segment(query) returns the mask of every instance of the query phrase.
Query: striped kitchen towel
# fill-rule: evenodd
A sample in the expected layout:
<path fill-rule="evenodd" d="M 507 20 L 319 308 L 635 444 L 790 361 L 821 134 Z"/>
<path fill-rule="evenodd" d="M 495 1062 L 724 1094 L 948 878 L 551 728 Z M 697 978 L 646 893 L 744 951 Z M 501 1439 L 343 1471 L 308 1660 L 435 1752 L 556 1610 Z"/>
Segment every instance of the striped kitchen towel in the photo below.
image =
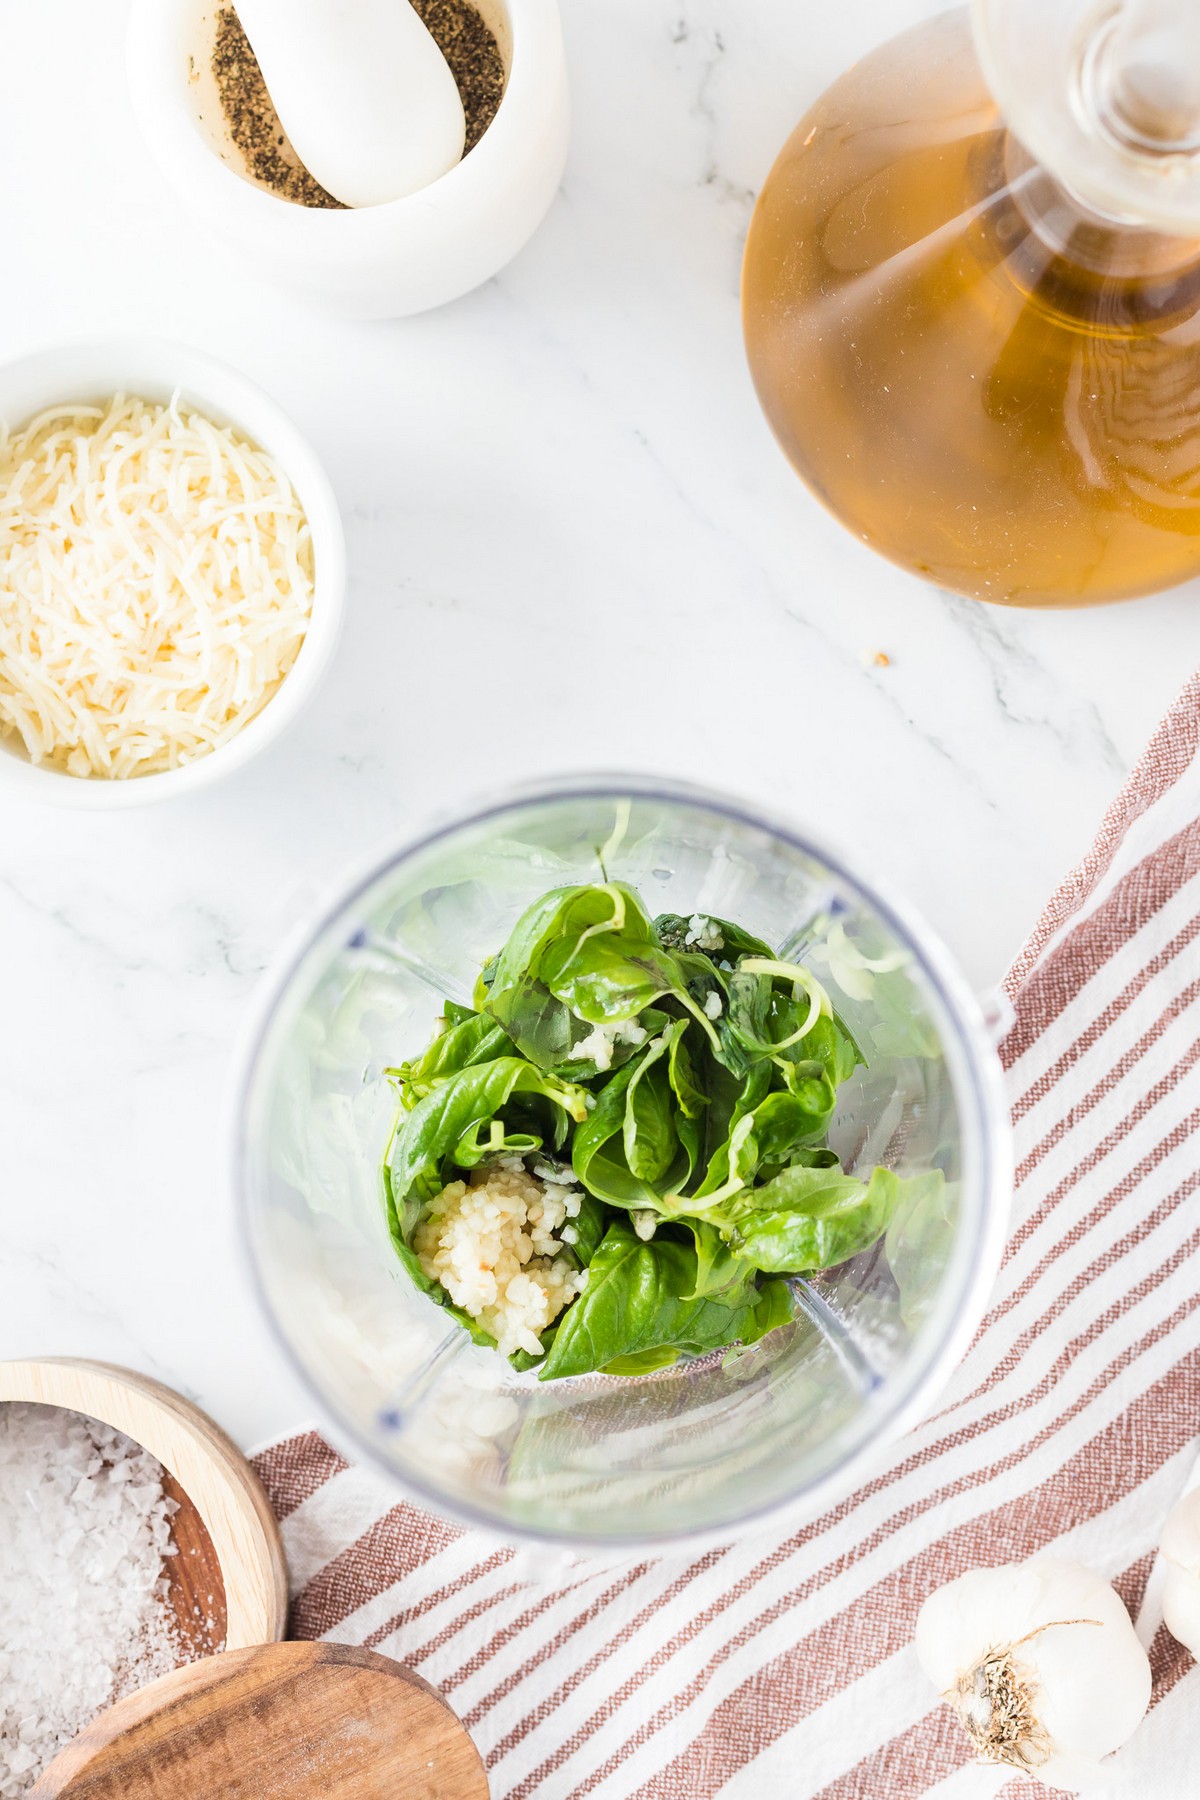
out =
<path fill-rule="evenodd" d="M 1155 1704 L 1137 1736 L 1113 1762 L 1106 1791 L 1127 1800 L 1194 1800 L 1200 1675 L 1162 1626 L 1153 1551 L 1161 1522 L 1193 1472 L 1200 1414 L 1200 677 L 1187 688 L 1108 816 L 1092 851 L 1055 897 L 1008 980 L 1016 1018 L 1004 1049 L 1020 1165 L 1014 1227 L 993 1305 L 959 1373 L 932 1415 L 886 1454 L 867 1483 L 793 1535 L 759 1533 L 693 1558 L 566 1562 L 550 1567 L 399 1503 L 312 1433 L 275 1444 L 257 1462 L 282 1521 L 294 1580 L 294 1634 L 367 1644 L 418 1668 L 458 1710 L 485 1756 L 495 1800 L 955 1800 L 995 1791 L 996 1774 L 971 1763 L 964 1735 L 923 1681 L 910 1646 L 916 1611 L 927 1592 L 966 1567 L 1049 1551 L 1081 1559 L 1115 1580 L 1152 1655 Z M 1046 1792 L 1018 1779 L 1004 1790 L 1015 1800 Z"/>

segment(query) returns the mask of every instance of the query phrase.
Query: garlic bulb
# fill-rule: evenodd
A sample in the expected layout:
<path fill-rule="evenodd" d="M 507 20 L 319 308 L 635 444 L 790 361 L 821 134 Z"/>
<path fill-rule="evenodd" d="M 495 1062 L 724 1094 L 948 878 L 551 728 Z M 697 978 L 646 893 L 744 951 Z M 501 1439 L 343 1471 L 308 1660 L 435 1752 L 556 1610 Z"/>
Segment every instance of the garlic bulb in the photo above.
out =
<path fill-rule="evenodd" d="M 1130 1736 L 1147 1710 L 1151 1688 L 1150 1664 L 1123 1604 L 1111 1586 L 1079 1564 L 1053 1559 L 1036 1559 L 1024 1564 L 972 1570 L 931 1595 L 921 1608 L 916 1627 L 916 1650 L 924 1671 L 955 1710 L 983 1760 L 1032 1775 L 1050 1787 L 1080 1787 L 1095 1774 L 1097 1764 Z"/>
<path fill-rule="evenodd" d="M 1166 1576 L 1162 1600 L 1164 1620 L 1170 1632 L 1195 1656 L 1200 1658 L 1200 1490 L 1182 1497 L 1168 1517 L 1159 1546 L 1166 1568 Z"/>

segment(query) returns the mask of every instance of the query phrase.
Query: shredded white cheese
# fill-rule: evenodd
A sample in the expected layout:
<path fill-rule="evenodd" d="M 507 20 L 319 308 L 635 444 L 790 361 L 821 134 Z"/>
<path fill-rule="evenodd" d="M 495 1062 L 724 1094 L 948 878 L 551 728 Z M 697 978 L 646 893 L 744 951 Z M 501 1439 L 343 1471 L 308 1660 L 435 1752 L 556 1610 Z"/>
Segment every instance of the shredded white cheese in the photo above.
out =
<path fill-rule="evenodd" d="M 178 394 L 168 407 L 119 394 L 102 406 L 60 406 L 43 412 L 17 433 L 0 432 L 0 736 L 19 737 L 29 757 L 79 776 L 131 777 L 178 767 L 222 745 L 258 713 L 280 686 L 300 650 L 312 605 L 313 565 L 310 528 L 288 476 L 271 457 L 239 434 L 179 405 Z"/>

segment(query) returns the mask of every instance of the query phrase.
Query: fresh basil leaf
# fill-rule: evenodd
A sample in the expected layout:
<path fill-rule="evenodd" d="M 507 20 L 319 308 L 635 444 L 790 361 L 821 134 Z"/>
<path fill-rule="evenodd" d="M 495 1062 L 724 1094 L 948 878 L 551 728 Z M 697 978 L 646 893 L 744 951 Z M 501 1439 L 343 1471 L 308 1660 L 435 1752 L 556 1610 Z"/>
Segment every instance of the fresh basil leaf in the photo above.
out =
<path fill-rule="evenodd" d="M 716 966 L 709 957 L 697 952 L 680 951 L 673 958 L 676 970 L 676 995 L 686 1003 L 693 1017 L 697 1019 L 715 1048 L 720 1040 L 712 1022 L 723 1015 L 727 1008 L 727 974 Z"/>
<path fill-rule="evenodd" d="M 638 945 L 656 950 L 648 920 L 635 893 L 621 883 L 553 889 L 532 905 L 519 919 L 490 974 L 489 1010 L 494 1010 L 494 1002 L 523 979 L 539 980 L 553 989 L 552 973 L 564 979 L 571 963 L 597 938 L 606 941 L 616 934 L 629 950 Z M 632 1005 L 620 1016 L 629 1018 L 639 1009 Z"/>
<path fill-rule="evenodd" d="M 515 1093 L 543 1097 L 562 1113 L 578 1121 L 587 1117 L 588 1098 L 584 1090 L 547 1075 L 520 1059 L 510 1057 L 462 1069 L 439 1084 L 410 1111 L 398 1118 L 387 1154 L 391 1198 L 406 1241 L 421 1206 L 442 1188 L 441 1166 L 472 1127 L 495 1117 Z"/>
<path fill-rule="evenodd" d="M 794 1152 L 789 1160 L 792 1165 L 821 1170 L 840 1169 L 840 1161 L 835 1151 L 825 1147 L 804 1147 Z"/>
<path fill-rule="evenodd" d="M 678 1000 L 715 1039 L 704 1009 L 705 991 L 698 999 L 689 992 L 689 974 L 684 962 L 662 948 L 635 893 L 620 883 L 552 891 L 521 917 L 496 963 L 481 977 L 476 1003 L 503 1025 L 520 1049 L 545 1068 L 559 1069 L 588 1036 L 587 1027 L 631 1022 L 664 995 Z M 713 982 L 711 965 L 694 958 L 706 984 Z M 615 1055 L 594 1063 L 594 1073 L 618 1060 Z"/>
<path fill-rule="evenodd" d="M 580 1019 L 541 982 L 525 978 L 494 1000 L 495 1017 L 513 1047 L 543 1070 L 575 1082 L 586 1082 L 619 1067 L 631 1058 L 649 1037 L 657 1034 L 670 1022 L 667 1014 L 653 1007 L 645 1008 L 635 1020 L 621 1021 L 614 1028 L 599 1027 Z M 604 1039 L 598 1047 L 593 1047 L 598 1036 Z"/>
<path fill-rule="evenodd" d="M 622 1137 L 626 1165 L 636 1178 L 652 1186 L 663 1179 L 674 1162 L 679 1142 L 673 1115 L 673 1092 L 670 1085 L 667 1066 L 668 1039 L 663 1037 L 656 1040 L 638 1061 L 626 1090 Z"/>
<path fill-rule="evenodd" d="M 753 1264 L 746 1261 L 730 1248 L 715 1225 L 708 1221 L 696 1219 L 681 1220 L 692 1231 L 697 1263 L 695 1286 L 684 1298 L 718 1297 L 733 1292 L 743 1296 L 752 1284 L 757 1272 Z"/>
<path fill-rule="evenodd" d="M 677 1216 L 686 1216 L 693 1210 L 700 1216 L 708 1216 L 714 1206 L 749 1183 L 755 1174 L 758 1161 L 752 1135 L 752 1117 L 743 1115 L 732 1127 L 728 1138 L 717 1149 L 709 1161 L 702 1181 L 690 1195 L 675 1194 L 673 1210 Z"/>
<path fill-rule="evenodd" d="M 675 1031 L 671 1038 L 668 1054 L 668 1067 L 670 1084 L 683 1115 L 691 1120 L 697 1118 L 709 1104 L 709 1096 L 700 1085 L 688 1042 L 691 1021 L 683 1021 L 684 1029 Z"/>
<path fill-rule="evenodd" d="M 776 953 L 773 947 L 761 938 L 751 933 L 736 923 L 723 919 L 712 919 L 723 937 L 723 950 L 719 953 L 735 964 L 739 958 L 748 956 L 772 958 Z"/>
<path fill-rule="evenodd" d="M 486 960 L 482 966 L 473 991 L 473 1001 L 475 1009 L 482 1011 L 493 986 L 498 960 L 497 956 L 493 955 Z"/>
<path fill-rule="evenodd" d="M 665 993 L 673 992 L 678 986 L 678 971 L 672 959 L 655 946 L 615 934 L 590 939 L 577 946 L 564 939 L 550 946 L 541 958 L 538 974 L 553 995 L 578 1018 L 593 1024 L 611 1024 L 630 1020 Z"/>
<path fill-rule="evenodd" d="M 743 1099 L 746 1075 L 736 1075 L 707 1048 L 697 1065 L 698 1077 L 708 1098 L 708 1104 L 701 1118 L 702 1134 L 701 1166 L 707 1170 L 728 1139 Z M 765 1079 L 769 1083 L 770 1075 L 768 1071 Z"/>
<path fill-rule="evenodd" d="M 727 1305 L 711 1298 L 684 1300 L 696 1283 L 696 1254 L 689 1244 L 660 1237 L 644 1243 L 626 1223 L 614 1221 L 590 1264 L 588 1285 L 561 1317 L 550 1351 L 539 1374 L 546 1381 L 608 1368 L 620 1360 L 662 1350 L 696 1354 L 740 1341 L 744 1329 L 756 1329 L 757 1289 L 740 1305 Z"/>
<path fill-rule="evenodd" d="M 463 1169 L 473 1169 L 489 1159 L 502 1155 L 524 1157 L 542 1149 L 542 1138 L 536 1134 L 506 1131 L 501 1120 L 495 1118 L 487 1121 L 476 1121 L 456 1144 L 449 1157 L 456 1167 Z"/>
<path fill-rule="evenodd" d="M 804 1272 L 833 1267 L 873 1245 L 885 1232 L 903 1194 L 903 1183 L 893 1171 L 876 1169 L 867 1183 L 834 1172 L 794 1167 L 724 1208 L 723 1226 L 733 1251 L 764 1272 Z"/>
<path fill-rule="evenodd" d="M 762 1161 L 789 1160 L 794 1150 L 818 1140 L 827 1132 L 836 1108 L 837 1095 L 835 1085 L 816 1062 L 807 1064 L 786 1064 L 782 1071 L 786 1093 L 778 1096 L 791 1102 L 791 1108 L 780 1108 L 780 1117 L 792 1120 L 791 1147 L 779 1157 L 773 1156 L 769 1147 L 764 1147 Z"/>
<path fill-rule="evenodd" d="M 866 1066 L 866 1060 L 854 1038 L 839 1015 L 833 1012 L 819 1016 L 812 1029 L 796 1044 L 776 1053 L 779 1061 L 799 1067 L 813 1063 L 818 1064 L 827 1076 L 835 1090 L 843 1084 L 860 1064 Z"/>
<path fill-rule="evenodd" d="M 661 1197 L 658 1190 L 634 1175 L 625 1162 L 620 1135 L 614 1135 L 605 1147 L 597 1149 L 587 1160 L 586 1185 L 594 1195 L 608 1204 L 627 1211 L 660 1210 Z"/>
<path fill-rule="evenodd" d="M 607 1198 L 594 1183 L 591 1177 L 592 1166 L 609 1141 L 623 1132 L 627 1092 L 639 1058 L 627 1063 L 612 1076 L 599 1091 L 594 1106 L 574 1132 L 572 1147 L 572 1166 L 578 1181 L 603 1198 Z"/>
<path fill-rule="evenodd" d="M 788 1210 L 820 1216 L 865 1192 L 866 1184 L 856 1176 L 845 1174 L 839 1166 L 831 1169 L 811 1168 L 798 1163 L 782 1172 L 770 1182 L 749 1190 L 730 1203 L 730 1213 L 735 1209 L 748 1214 Z"/>
<path fill-rule="evenodd" d="M 729 979 L 725 1037 L 733 1037 L 748 1057 L 781 1057 L 797 1052 L 828 1006 L 821 988 L 797 966 L 797 977 L 790 981 L 773 972 L 794 966 L 756 957 L 740 963 Z"/>
<path fill-rule="evenodd" d="M 530 905 L 516 922 L 501 952 L 484 972 L 492 988 L 505 988 L 523 973 L 536 970 L 541 953 L 555 938 L 567 935 L 578 941 L 581 934 L 597 924 L 610 927 L 623 916 L 626 897 L 631 898 L 635 909 L 640 913 L 640 905 L 630 891 L 606 885 L 572 885 L 549 890 Z"/>
<path fill-rule="evenodd" d="M 681 1352 L 676 1348 L 661 1347 L 633 1355 L 618 1357 L 604 1367 L 603 1372 L 609 1375 L 630 1378 L 655 1372 L 678 1362 Z"/>
<path fill-rule="evenodd" d="M 556 1072 L 568 1062 L 574 1039 L 584 1031 L 569 1012 L 541 981 L 529 975 L 521 975 L 509 986 L 488 996 L 484 1003 L 493 1019 L 520 1054 L 544 1070 Z"/>
<path fill-rule="evenodd" d="M 734 1191 L 752 1181 L 757 1171 L 760 1159 L 754 1133 L 754 1111 L 768 1096 L 773 1071 L 768 1063 L 761 1063 L 750 1068 L 739 1086 L 727 1122 L 724 1139 L 714 1144 L 710 1137 L 705 1144 L 709 1151 L 706 1172 L 691 1198 L 695 1203 Z M 675 1210 L 686 1212 L 688 1208 L 681 1202 Z M 697 1207 L 698 1211 L 705 1212 L 709 1209 Z"/>
<path fill-rule="evenodd" d="M 553 1129 L 550 1135 L 550 1145 L 556 1152 L 560 1152 L 565 1148 L 571 1128 L 570 1119 L 574 1116 L 565 1110 L 555 1108 L 554 1113 L 554 1120 Z"/>
<path fill-rule="evenodd" d="M 823 1060 L 836 1087 L 850 1078 L 857 1066 L 868 1067 L 868 1059 L 840 1013 L 832 1008 L 827 1023 L 832 1027 L 834 1042 L 832 1053 Z"/>
<path fill-rule="evenodd" d="M 719 1030 L 724 1045 L 732 1039 L 748 1061 L 773 1055 L 776 1040 L 770 1034 L 770 1020 L 775 994 L 773 982 L 768 976 L 745 973 L 735 970 L 728 981 L 728 1004 Z M 787 1034 L 781 1030 L 777 1036 L 782 1037 Z"/>
<path fill-rule="evenodd" d="M 792 1088 L 770 1092 L 754 1111 L 754 1129 L 759 1165 L 788 1162 L 796 1152 L 824 1135 L 833 1111 L 835 1096 L 827 1078 L 809 1079 Z"/>
<path fill-rule="evenodd" d="M 664 1192 L 687 1192 L 691 1186 L 700 1163 L 702 1137 L 701 1122 L 679 1112 L 675 1118 L 675 1128 L 681 1151 L 681 1155 L 664 1177 L 662 1184 Z"/>
<path fill-rule="evenodd" d="M 606 1081 L 596 1097 L 593 1109 L 572 1134 L 572 1166 L 579 1182 L 599 1199 L 628 1210 L 662 1210 L 662 1193 L 671 1187 L 687 1183 L 695 1163 L 699 1133 L 681 1113 L 672 1120 L 676 1151 L 670 1166 L 660 1177 L 648 1178 L 632 1170 L 626 1157 L 626 1120 L 631 1086 L 649 1059 L 657 1064 L 663 1056 L 664 1040 L 660 1038 L 647 1046 Z M 641 1119 L 635 1110 L 630 1127 L 636 1142 L 639 1126 L 644 1123 L 649 1131 L 654 1125 L 648 1098 Z M 641 1166 L 654 1166 L 649 1137 L 644 1152 L 636 1152 Z M 653 1141 L 661 1146 L 658 1136 Z"/>
<path fill-rule="evenodd" d="M 627 1167 L 621 1135 L 614 1135 L 604 1147 L 596 1151 L 588 1160 L 587 1186 L 592 1193 L 607 1204 L 630 1212 L 649 1211 L 661 1214 L 665 1211 L 664 1195 L 687 1182 L 690 1168 L 690 1146 L 687 1136 L 681 1130 L 679 1153 L 672 1168 L 661 1182 L 652 1184 L 637 1176 Z"/>
<path fill-rule="evenodd" d="M 656 1019 L 637 1020 L 658 996 L 677 984 L 677 973 L 650 935 L 649 924 L 633 892 L 616 883 L 600 887 L 557 890 L 520 920 L 478 997 L 480 1006 L 503 1027 L 519 1051 L 543 1069 L 584 1081 L 621 1064 L 656 1026 Z M 602 1043 L 598 1052 L 589 1050 L 597 1029 L 620 1025 L 637 1028 Z"/>
<path fill-rule="evenodd" d="M 417 1099 L 429 1091 L 436 1083 L 465 1067 L 478 1065 L 511 1054 L 511 1044 L 507 1034 L 494 1020 L 458 1007 L 455 1012 L 463 1015 L 452 1020 L 446 1012 L 447 1029 L 436 1037 L 421 1057 L 402 1066 L 396 1073 Z"/>
<path fill-rule="evenodd" d="M 726 961 L 732 965 L 742 955 L 772 957 L 775 953 L 769 945 L 734 922 L 710 914 L 663 914 L 655 918 L 653 925 L 655 934 L 664 947 Z M 719 935 L 721 942 L 703 951 L 697 943 L 689 941 L 693 934 L 692 920 L 698 917 L 713 930 L 705 936 Z"/>
<path fill-rule="evenodd" d="M 758 1342 L 770 1332 L 790 1322 L 795 1315 L 795 1302 L 787 1280 L 771 1279 L 760 1286 L 748 1317 L 742 1324 L 740 1334 L 741 1345 L 748 1347 Z"/>
<path fill-rule="evenodd" d="M 589 1266 L 607 1231 L 611 1218 L 607 1208 L 590 1193 L 583 1192 L 579 1214 L 569 1222 L 574 1229 L 575 1238 L 570 1248 L 581 1268 Z"/>

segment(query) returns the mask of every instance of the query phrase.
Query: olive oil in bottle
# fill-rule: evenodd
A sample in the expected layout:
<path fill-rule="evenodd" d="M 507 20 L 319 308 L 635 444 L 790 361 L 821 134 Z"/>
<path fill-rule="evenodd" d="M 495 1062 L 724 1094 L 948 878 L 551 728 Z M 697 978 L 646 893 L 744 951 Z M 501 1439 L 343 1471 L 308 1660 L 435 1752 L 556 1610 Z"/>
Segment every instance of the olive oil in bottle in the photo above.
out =
<path fill-rule="evenodd" d="M 823 501 L 863 542 L 936 583 L 980 599 L 1026 605 L 1076 605 L 1136 596 L 1179 583 L 1200 569 L 1200 94 L 1195 148 L 1178 137 L 1188 119 L 1172 115 L 1173 149 L 1164 152 L 1140 117 L 1141 144 L 1124 148 L 1114 177 L 1052 119 L 1044 151 L 1034 127 L 1018 138 L 993 95 L 1004 64 L 994 53 L 986 82 L 964 10 L 936 18 L 866 57 L 824 95 L 788 141 L 761 195 L 747 244 L 742 295 L 751 370 L 766 414 L 791 462 Z M 1156 185 L 1170 160 L 1183 174 L 1160 204 Z M 1044 0 L 1044 17 L 1070 9 L 1074 0 Z M 1132 0 L 1161 12 L 1170 0 Z M 1024 0 L 990 0 L 997 10 Z"/>

